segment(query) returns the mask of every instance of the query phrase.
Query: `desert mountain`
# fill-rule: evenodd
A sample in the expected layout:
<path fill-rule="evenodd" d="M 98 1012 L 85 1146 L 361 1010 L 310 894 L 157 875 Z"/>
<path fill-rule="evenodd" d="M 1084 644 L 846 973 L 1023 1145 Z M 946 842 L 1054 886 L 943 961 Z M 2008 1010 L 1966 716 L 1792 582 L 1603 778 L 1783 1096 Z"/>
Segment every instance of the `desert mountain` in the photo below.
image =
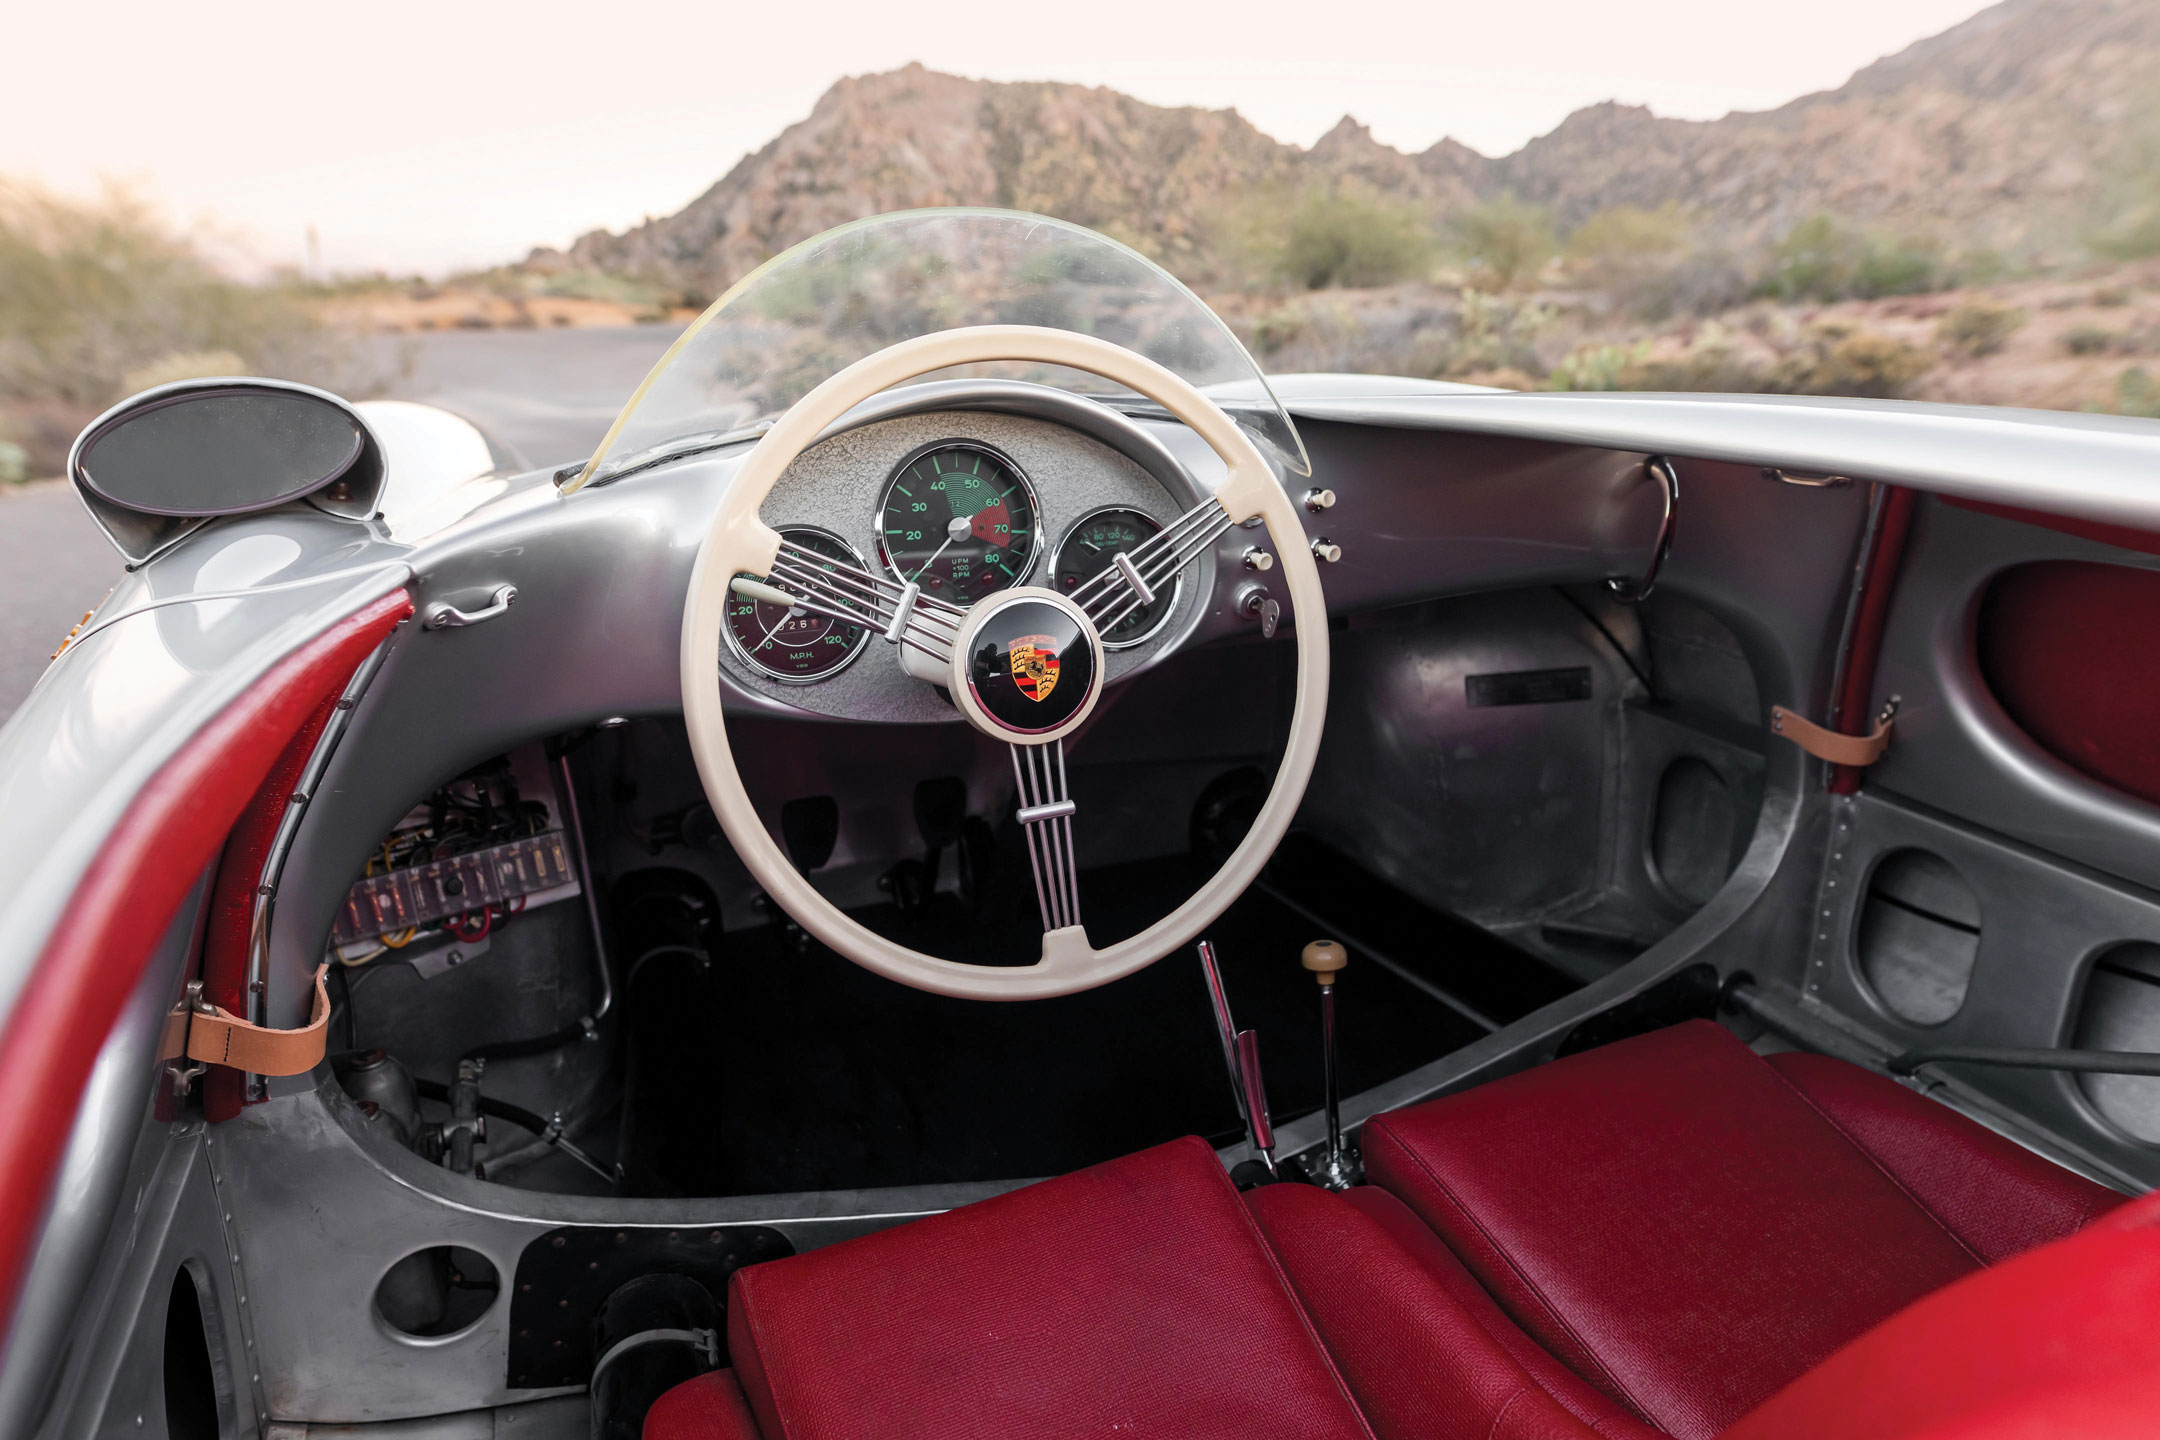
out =
<path fill-rule="evenodd" d="M 1546 207 L 1564 227 L 1609 207 L 1678 204 L 1736 250 L 1757 247 L 1819 210 L 1863 224 L 2044 258 L 2073 244 L 2119 189 L 2160 157 L 2160 0 L 2008 0 L 1860 71 L 1844 86 L 1767 111 L 1692 123 L 1609 102 L 1585 108 L 1510 156 L 1492 160 L 1450 139 L 1414 155 L 1387 148 L 1349 117 L 1308 150 L 1274 141 L 1234 112 L 1151 106 L 1111 90 L 1056 83 L 994 83 L 910 68 L 839 81 L 812 110 L 677 214 L 617 235 L 594 231 L 572 246 L 568 265 L 657 278 L 711 294 L 771 254 L 836 223 L 891 209 L 957 204 L 1004 206 L 1058 215 L 1117 235 L 1205 282 L 1215 225 L 1254 196 L 1355 183 L 1420 202 L 1440 221 L 1454 209 L 1506 192 Z M 536 251 L 537 266 L 563 265 L 564 256 Z"/>

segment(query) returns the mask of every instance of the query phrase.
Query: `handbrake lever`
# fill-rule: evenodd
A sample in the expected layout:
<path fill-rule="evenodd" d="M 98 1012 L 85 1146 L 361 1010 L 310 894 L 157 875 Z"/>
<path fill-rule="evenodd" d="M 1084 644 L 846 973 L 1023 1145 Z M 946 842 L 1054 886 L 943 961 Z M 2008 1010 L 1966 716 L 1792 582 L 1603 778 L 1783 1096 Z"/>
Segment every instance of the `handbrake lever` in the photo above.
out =
<path fill-rule="evenodd" d="M 1271 1181 L 1279 1176 L 1273 1152 L 1275 1145 L 1259 1057 L 1257 1032 L 1250 1030 L 1238 1031 L 1234 1025 L 1222 977 L 1211 942 L 1199 941 L 1198 950 L 1223 1050 L 1233 1096 L 1246 1129 L 1247 1139 Z"/>

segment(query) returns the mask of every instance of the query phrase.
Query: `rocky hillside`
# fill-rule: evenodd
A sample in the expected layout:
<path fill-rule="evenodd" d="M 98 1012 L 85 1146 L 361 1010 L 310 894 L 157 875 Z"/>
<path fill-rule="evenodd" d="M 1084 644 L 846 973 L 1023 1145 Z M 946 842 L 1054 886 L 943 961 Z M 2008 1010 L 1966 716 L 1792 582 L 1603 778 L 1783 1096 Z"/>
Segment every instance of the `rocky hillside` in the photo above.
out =
<path fill-rule="evenodd" d="M 989 83 L 920 68 L 839 81 L 803 120 L 754 153 L 680 213 L 617 235 L 595 231 L 564 254 L 537 251 L 527 267 L 641 276 L 710 295 L 777 250 L 839 222 L 886 210 L 951 203 L 1006 206 L 1059 215 L 1132 241 L 1200 284 L 1211 282 L 1221 219 L 1254 196 L 1358 183 L 1420 204 L 1437 220 L 1472 202 L 1508 193 L 1546 208 L 1564 228 L 1612 207 L 1679 205 L 1720 242 L 1744 251 L 1764 245 L 1816 211 L 2044 262 L 2065 256 L 2160 152 L 2160 0 L 2009 0 L 1859 72 L 1845 86 L 1768 111 L 1690 123 L 1611 103 L 1588 107 L 1512 155 L 1493 160 L 1448 139 L 1417 155 L 1389 149 L 1349 117 L 1308 150 L 1275 142 L 1234 112 L 1153 107 L 1113 91 L 1052 83 Z"/>

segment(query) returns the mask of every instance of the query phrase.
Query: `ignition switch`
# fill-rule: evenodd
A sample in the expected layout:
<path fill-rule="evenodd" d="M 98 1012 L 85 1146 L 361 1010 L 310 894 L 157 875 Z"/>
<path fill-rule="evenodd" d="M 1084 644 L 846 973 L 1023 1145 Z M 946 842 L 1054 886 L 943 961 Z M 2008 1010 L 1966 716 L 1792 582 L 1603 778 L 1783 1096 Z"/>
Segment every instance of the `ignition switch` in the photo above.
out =
<path fill-rule="evenodd" d="M 1279 625 L 1281 608 L 1266 586 L 1255 582 L 1248 582 L 1239 588 L 1235 595 L 1234 610 L 1241 619 L 1259 620 L 1263 639 L 1273 639 Z"/>

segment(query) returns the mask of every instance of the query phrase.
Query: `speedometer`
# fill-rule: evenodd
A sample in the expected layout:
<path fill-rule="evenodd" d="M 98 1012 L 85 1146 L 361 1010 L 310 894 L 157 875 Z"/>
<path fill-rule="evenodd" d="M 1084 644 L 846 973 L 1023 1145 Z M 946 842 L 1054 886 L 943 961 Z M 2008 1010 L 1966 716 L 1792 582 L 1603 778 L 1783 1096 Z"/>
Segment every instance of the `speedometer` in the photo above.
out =
<path fill-rule="evenodd" d="M 897 468 L 887 484 L 879 510 L 880 549 L 889 568 L 902 580 L 918 583 L 926 593 L 959 605 L 1024 582 L 1034 562 L 1037 543 L 1037 501 L 1025 476 L 1010 459 L 990 447 L 971 441 L 942 441 L 915 452 Z"/>
<path fill-rule="evenodd" d="M 781 605 L 731 592 L 727 599 L 725 635 L 736 655 L 752 668 L 782 683 L 803 684 L 821 680 L 846 667 L 866 645 L 870 632 L 802 609 L 784 609 Z M 862 570 L 861 557 L 838 536 L 810 527 L 790 527 L 780 530 L 782 538 L 837 563 Z"/>

